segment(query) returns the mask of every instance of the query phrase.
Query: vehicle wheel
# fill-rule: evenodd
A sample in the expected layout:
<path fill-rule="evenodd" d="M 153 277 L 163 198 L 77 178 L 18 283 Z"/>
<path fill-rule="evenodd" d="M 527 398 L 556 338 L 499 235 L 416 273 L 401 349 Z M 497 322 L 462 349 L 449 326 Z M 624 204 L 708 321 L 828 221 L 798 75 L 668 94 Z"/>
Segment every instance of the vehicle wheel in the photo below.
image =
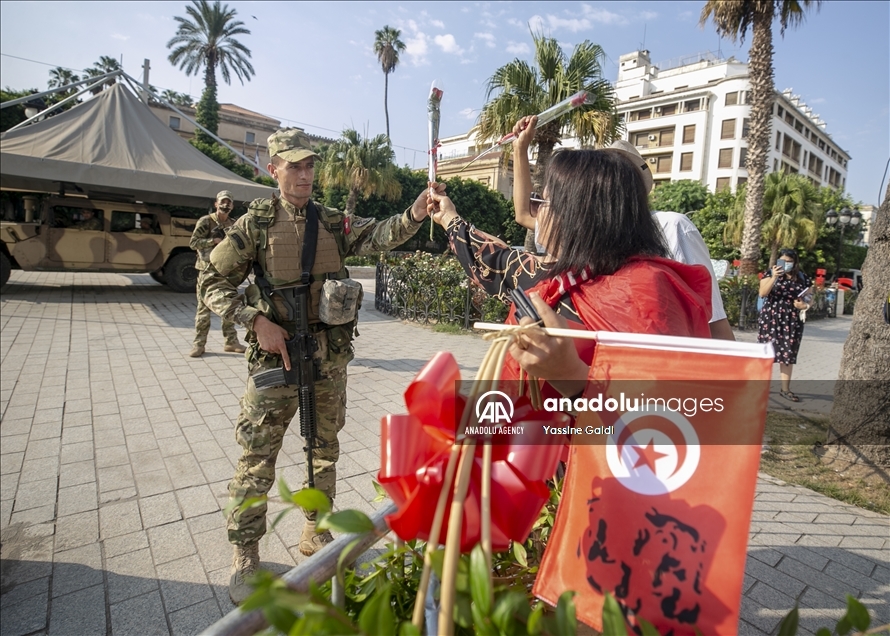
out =
<path fill-rule="evenodd" d="M 166 264 L 163 269 L 166 283 L 173 291 L 182 293 L 195 292 L 197 283 L 198 273 L 195 267 L 196 255 L 194 252 L 183 252 L 171 258 Z"/>
<path fill-rule="evenodd" d="M 5 254 L 0 253 L 0 287 L 4 286 L 10 278 L 11 270 L 11 264 L 9 260 Z"/>
<path fill-rule="evenodd" d="M 154 272 L 151 272 L 150 275 L 154 280 L 161 284 L 167 285 L 166 275 L 163 268 L 162 268 Z"/>

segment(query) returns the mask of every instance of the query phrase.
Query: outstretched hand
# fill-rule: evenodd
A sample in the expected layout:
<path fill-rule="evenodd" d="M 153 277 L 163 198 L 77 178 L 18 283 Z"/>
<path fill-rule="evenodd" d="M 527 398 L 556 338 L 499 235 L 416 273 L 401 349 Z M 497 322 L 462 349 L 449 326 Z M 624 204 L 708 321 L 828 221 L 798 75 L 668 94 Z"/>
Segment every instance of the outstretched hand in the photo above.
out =
<path fill-rule="evenodd" d="M 415 222 L 420 222 L 430 214 L 429 209 L 429 192 L 434 191 L 444 193 L 446 184 L 442 184 L 433 182 L 428 184 L 428 188 L 420 193 L 412 205 L 411 212 L 412 217 Z"/>
<path fill-rule="evenodd" d="M 513 142 L 514 149 L 517 151 L 527 152 L 530 146 L 536 131 L 537 115 L 523 117 L 515 123 L 512 133 L 517 136 Z"/>
<path fill-rule="evenodd" d="M 427 205 L 428 213 L 435 222 L 445 228 L 454 217 L 458 216 L 455 206 L 451 199 L 444 194 L 444 185 L 441 190 L 435 189 L 428 190 L 428 201 Z"/>

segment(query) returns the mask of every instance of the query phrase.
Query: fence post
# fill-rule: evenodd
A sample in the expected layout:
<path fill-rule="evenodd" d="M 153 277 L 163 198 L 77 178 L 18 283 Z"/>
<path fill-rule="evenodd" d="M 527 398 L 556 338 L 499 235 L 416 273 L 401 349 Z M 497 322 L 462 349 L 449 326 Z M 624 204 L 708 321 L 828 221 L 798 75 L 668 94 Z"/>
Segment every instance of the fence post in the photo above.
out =
<path fill-rule="evenodd" d="M 463 327 L 466 331 L 470 326 L 470 318 L 471 296 L 471 287 L 469 284 L 467 285 L 466 298 L 464 312 L 464 323 Z"/>

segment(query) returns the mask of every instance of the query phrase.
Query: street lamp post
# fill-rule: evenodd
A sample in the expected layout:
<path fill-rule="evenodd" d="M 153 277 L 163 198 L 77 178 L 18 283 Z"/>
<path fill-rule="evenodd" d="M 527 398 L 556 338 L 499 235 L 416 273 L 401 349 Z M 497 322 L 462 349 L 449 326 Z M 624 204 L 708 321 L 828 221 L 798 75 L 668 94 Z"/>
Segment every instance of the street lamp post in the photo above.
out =
<path fill-rule="evenodd" d="M 860 224 L 862 216 L 858 209 L 851 212 L 850 208 L 844 207 L 839 213 L 832 209 L 827 212 L 826 217 L 826 223 L 832 228 L 836 226 L 840 228 L 838 249 L 836 263 L 835 279 L 838 278 L 841 267 L 841 260 L 843 244 L 843 237 L 845 229 L 849 226 L 855 228 Z"/>

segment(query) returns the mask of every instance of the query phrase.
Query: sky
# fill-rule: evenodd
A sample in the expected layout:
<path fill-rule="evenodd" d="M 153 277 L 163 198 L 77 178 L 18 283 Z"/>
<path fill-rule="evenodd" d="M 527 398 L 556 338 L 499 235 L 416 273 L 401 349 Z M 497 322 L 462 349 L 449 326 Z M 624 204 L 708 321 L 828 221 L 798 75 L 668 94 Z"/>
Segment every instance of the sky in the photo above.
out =
<path fill-rule="evenodd" d="M 228 2 L 252 34 L 238 37 L 251 51 L 256 77 L 242 85 L 235 77 L 230 87 L 219 78 L 219 102 L 237 104 L 324 137 L 336 138 L 344 128 L 356 128 L 363 136 L 385 133 L 383 100 L 384 76 L 373 50 L 374 31 L 388 25 L 399 29 L 407 48 L 389 79 L 390 127 L 397 163 L 419 167 L 425 164 L 428 132 L 426 102 L 433 79 L 444 89 L 440 137 L 462 134 L 474 124 L 485 101 L 487 80 L 497 68 L 516 58 L 532 61 L 531 29 L 557 39 L 567 53 L 584 39 L 600 45 L 606 53 L 603 75 L 614 82 L 619 56 L 644 47 L 655 64 L 706 51 L 746 60 L 750 37 L 743 43 L 719 39 L 711 24 L 702 28 L 697 23 L 703 2 Z M 890 2 L 829 1 L 783 37 L 774 29 L 776 89 L 792 88 L 827 124 L 827 131 L 851 156 L 846 190 L 865 204 L 878 204 L 881 181 L 890 152 Z M 175 15 L 184 16 L 186 2 L 5 2 L 0 2 L 0 84 L 16 89 L 46 88 L 49 70 L 57 65 L 81 71 L 105 55 L 121 60 L 127 73 L 141 80 L 143 59 L 151 59 L 150 83 L 156 87 L 190 94 L 197 100 L 203 87 L 202 76 L 189 77 L 168 62 L 166 44 L 176 31 Z"/>

